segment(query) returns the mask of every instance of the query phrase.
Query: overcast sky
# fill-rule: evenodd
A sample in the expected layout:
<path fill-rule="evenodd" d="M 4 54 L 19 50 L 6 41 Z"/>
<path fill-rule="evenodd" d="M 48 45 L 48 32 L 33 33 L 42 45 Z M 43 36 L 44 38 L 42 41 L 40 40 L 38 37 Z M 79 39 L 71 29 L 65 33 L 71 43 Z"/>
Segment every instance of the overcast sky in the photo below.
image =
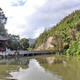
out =
<path fill-rule="evenodd" d="M 3 10 L 5 13 L 5 14 L 8 18 L 7 25 L 6 23 L 6 28 L 8 31 L 8 33 L 15 34 L 17 34 L 21 36 L 21 37 L 32 38 L 37 38 L 40 34 L 41 33 L 46 29 L 48 29 L 57 23 L 63 18 L 75 10 L 80 9 L 80 0 L 0 0 L 0 6 Z"/>

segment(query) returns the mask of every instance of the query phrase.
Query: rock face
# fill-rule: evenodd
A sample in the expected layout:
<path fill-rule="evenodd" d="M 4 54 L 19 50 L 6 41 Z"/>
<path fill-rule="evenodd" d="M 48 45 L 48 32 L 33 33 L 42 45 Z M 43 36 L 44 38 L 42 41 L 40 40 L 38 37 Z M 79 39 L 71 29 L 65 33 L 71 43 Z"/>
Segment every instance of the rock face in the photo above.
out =
<path fill-rule="evenodd" d="M 55 57 L 47 57 L 46 60 L 47 63 L 50 64 L 58 64 L 63 63 L 61 64 L 66 64 L 66 61 L 58 59 Z"/>
<path fill-rule="evenodd" d="M 54 37 L 50 37 L 46 40 L 48 41 L 46 41 L 37 48 L 36 50 L 46 49 L 54 47 L 51 43 L 53 38 Z"/>

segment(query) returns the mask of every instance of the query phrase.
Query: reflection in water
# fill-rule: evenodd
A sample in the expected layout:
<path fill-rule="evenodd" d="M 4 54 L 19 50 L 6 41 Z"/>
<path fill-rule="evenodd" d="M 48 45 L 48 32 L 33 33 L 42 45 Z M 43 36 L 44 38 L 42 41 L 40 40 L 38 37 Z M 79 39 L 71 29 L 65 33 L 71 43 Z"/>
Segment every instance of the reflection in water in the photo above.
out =
<path fill-rule="evenodd" d="M 56 76 L 57 75 L 53 75 L 49 72 L 46 72 L 44 68 L 40 66 L 40 64 L 36 61 L 38 60 L 32 59 L 31 59 L 28 66 L 30 67 L 28 69 L 24 69 L 20 68 L 21 69 L 17 72 L 11 72 L 10 75 L 14 78 L 20 80 L 61 80 L 60 77 Z"/>

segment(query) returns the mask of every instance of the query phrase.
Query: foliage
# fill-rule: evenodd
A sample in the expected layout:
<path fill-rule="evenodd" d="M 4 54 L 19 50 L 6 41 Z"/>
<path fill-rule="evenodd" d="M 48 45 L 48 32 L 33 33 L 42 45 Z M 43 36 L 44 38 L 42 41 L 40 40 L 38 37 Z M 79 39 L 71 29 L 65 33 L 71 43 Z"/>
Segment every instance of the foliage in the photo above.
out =
<path fill-rule="evenodd" d="M 20 39 L 19 35 L 9 35 L 10 39 L 8 41 L 8 46 L 7 47 L 12 50 L 27 50 L 28 47 L 29 49 L 29 40 L 25 38 Z"/>
<path fill-rule="evenodd" d="M 48 31 L 44 31 L 39 37 L 38 39 L 37 37 L 35 48 L 36 48 L 46 41 L 49 37 L 53 36 L 52 44 L 54 45 L 53 51 L 54 50 L 58 50 L 59 51 L 64 50 L 62 51 L 66 53 L 64 54 L 75 55 L 79 55 L 80 53 L 79 48 L 80 50 L 80 10 L 77 10 L 75 11 L 69 15 L 67 16 L 62 20 L 55 26 L 54 26 L 50 29 Z"/>
<path fill-rule="evenodd" d="M 80 55 L 80 40 L 79 42 L 75 41 L 73 41 L 70 45 L 68 50 L 67 51 L 66 50 L 67 54 L 72 55 Z"/>
<path fill-rule="evenodd" d="M 29 40 L 25 38 L 24 38 L 20 40 L 20 45 L 22 50 L 27 50 L 27 49 L 29 46 Z"/>
<path fill-rule="evenodd" d="M 55 35 L 52 37 L 54 37 L 52 42 L 52 46 L 53 45 L 55 49 L 53 49 L 59 52 L 63 51 L 63 40 L 61 35 Z"/>
<path fill-rule="evenodd" d="M 80 24 L 80 10 L 78 10 L 74 12 L 73 13 L 66 17 L 62 20 L 55 26 L 54 26 L 50 29 L 48 31 L 44 31 L 39 37 L 38 39 L 37 37 L 36 43 L 36 47 L 37 47 L 47 40 L 48 37 L 53 36 L 53 34 L 62 33 L 64 31 L 65 34 L 67 34 L 67 32 L 69 29 L 73 29 L 74 28 L 79 24 Z"/>
<path fill-rule="evenodd" d="M 33 51 L 33 48 L 27 48 L 28 51 Z"/>
<path fill-rule="evenodd" d="M 8 46 L 7 47 L 12 50 L 15 50 L 20 49 L 20 39 L 18 35 L 9 35 L 10 39 L 8 41 Z"/>

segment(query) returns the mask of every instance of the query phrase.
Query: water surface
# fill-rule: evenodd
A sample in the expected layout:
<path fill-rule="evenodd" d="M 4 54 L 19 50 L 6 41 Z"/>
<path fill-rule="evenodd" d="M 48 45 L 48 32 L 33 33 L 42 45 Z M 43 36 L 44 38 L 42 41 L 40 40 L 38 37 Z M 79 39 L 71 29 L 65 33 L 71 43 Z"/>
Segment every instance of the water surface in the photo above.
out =
<path fill-rule="evenodd" d="M 20 68 L 20 70 L 16 72 L 12 72 L 10 73 L 13 77 L 14 79 L 21 80 L 61 80 L 59 76 L 58 78 L 58 76 L 53 74 L 48 71 L 46 71 L 44 70 L 46 69 L 41 66 L 40 65 L 38 61 L 34 59 L 30 59 L 29 64 L 28 66 L 30 66 L 26 69 L 24 69 Z"/>
<path fill-rule="evenodd" d="M 28 57 L 22 57 L 7 59 L 1 59 L 0 62 L 0 78 L 14 78 L 18 80 L 80 80 L 80 58 L 70 57 L 69 58 L 58 56 L 51 55 L 47 56 L 49 55 L 44 55 L 44 56 Z"/>

